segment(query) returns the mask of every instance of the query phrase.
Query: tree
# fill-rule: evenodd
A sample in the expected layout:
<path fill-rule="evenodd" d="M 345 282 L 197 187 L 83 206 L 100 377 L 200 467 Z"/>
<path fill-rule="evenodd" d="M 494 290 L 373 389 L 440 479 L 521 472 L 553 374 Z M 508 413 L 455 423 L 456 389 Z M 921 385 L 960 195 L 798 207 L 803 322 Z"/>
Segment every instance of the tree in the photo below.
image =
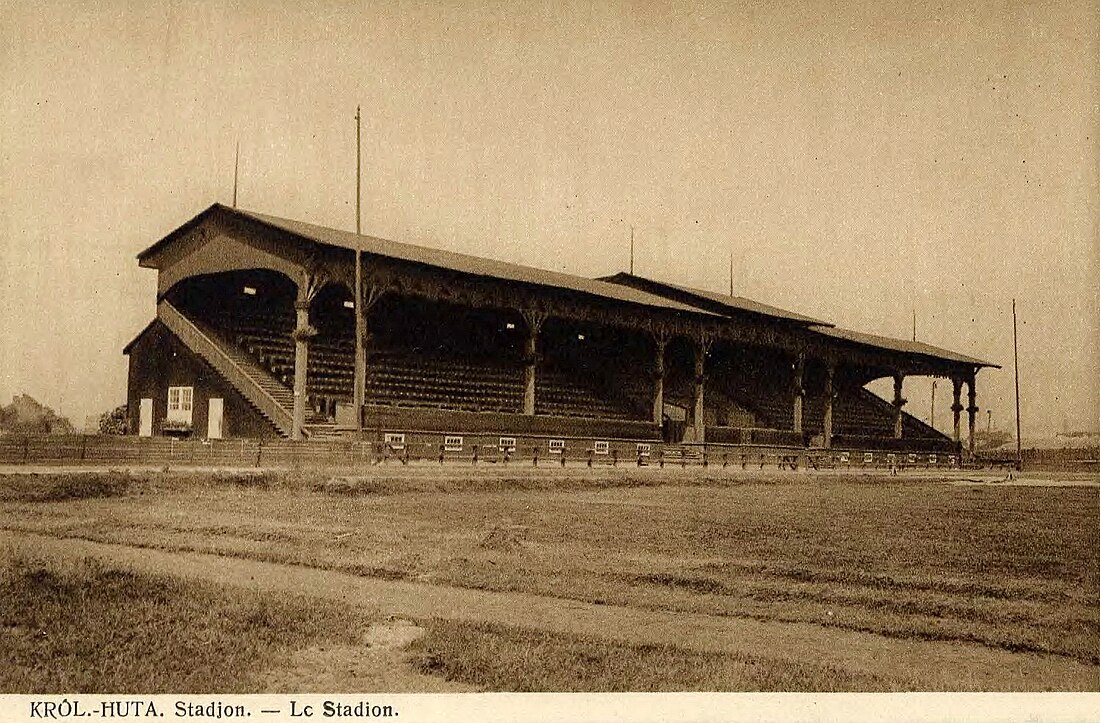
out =
<path fill-rule="evenodd" d="M 27 394 L 14 396 L 11 404 L 6 407 L 0 406 L 0 431 L 18 434 L 72 434 L 76 431 L 69 420 L 56 414 L 52 409 L 41 404 Z"/>
<path fill-rule="evenodd" d="M 112 410 L 104 413 L 100 415 L 98 424 L 100 433 L 105 434 L 123 435 L 128 433 L 127 416 L 127 405 L 123 404 Z"/>

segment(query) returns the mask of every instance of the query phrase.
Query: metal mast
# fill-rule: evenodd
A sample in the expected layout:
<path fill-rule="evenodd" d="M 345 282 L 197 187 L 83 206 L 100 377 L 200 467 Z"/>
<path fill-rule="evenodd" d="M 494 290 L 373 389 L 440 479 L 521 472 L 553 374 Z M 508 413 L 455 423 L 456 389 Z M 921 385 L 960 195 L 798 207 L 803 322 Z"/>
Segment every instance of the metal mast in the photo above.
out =
<path fill-rule="evenodd" d="M 354 300 L 355 324 L 355 361 L 353 399 L 355 415 L 355 428 L 358 433 L 363 431 L 363 408 L 365 401 L 365 355 L 364 340 L 365 326 L 362 287 L 361 212 L 361 118 L 360 107 L 357 105 L 356 117 L 356 219 L 355 281 Z"/>
<path fill-rule="evenodd" d="M 1018 354 L 1017 331 L 1017 319 L 1015 298 L 1012 300 L 1013 320 L 1014 367 L 1015 383 L 1016 428 L 1017 454 L 1017 470 L 1022 469 L 1022 457 L 1020 411 L 1019 374 Z"/>

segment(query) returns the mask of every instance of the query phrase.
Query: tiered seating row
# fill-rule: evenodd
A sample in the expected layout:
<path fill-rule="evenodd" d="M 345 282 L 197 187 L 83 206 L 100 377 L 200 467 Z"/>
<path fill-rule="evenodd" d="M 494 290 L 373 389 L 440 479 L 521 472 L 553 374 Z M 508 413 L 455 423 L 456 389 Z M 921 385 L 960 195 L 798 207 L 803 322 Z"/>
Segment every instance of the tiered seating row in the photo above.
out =
<path fill-rule="evenodd" d="M 498 359 L 474 362 L 464 359 L 414 358 L 407 352 L 375 350 L 369 355 L 366 389 L 367 402 L 374 404 L 426 407 L 472 411 L 520 412 L 523 400 L 523 375 L 520 366 L 503 364 Z M 290 315 L 271 313 L 245 317 L 227 314 L 218 315 L 216 322 L 225 334 L 246 349 L 284 383 L 292 384 L 294 365 L 294 343 L 289 335 L 294 322 Z M 354 374 L 354 340 L 349 337 L 320 334 L 310 342 L 307 390 L 318 406 L 329 409 L 337 402 L 351 402 Z M 621 405 L 602 397 L 579 381 L 563 373 L 540 370 L 537 380 L 536 409 L 537 414 L 588 418 L 631 419 L 632 415 Z"/>
<path fill-rule="evenodd" d="M 861 389 L 838 389 L 833 406 L 833 434 L 893 438 L 894 420 L 892 410 L 876 400 L 866 397 L 871 393 Z M 735 389 L 731 396 L 739 404 L 756 413 L 758 426 L 790 431 L 793 427 L 793 398 L 789 390 L 779 389 L 762 384 L 756 387 Z M 819 395 L 807 394 L 804 400 L 803 415 L 803 429 L 810 434 L 821 434 L 824 424 L 824 400 Z M 932 438 L 931 431 L 906 415 L 903 419 L 903 437 Z"/>

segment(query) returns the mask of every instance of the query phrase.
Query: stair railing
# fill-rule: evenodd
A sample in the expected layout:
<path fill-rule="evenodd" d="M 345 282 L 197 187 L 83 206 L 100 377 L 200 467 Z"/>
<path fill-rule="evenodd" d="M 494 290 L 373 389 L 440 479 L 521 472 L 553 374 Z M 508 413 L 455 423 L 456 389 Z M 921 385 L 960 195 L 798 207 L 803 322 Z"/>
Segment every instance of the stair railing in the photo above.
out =
<path fill-rule="evenodd" d="M 293 415 L 281 406 L 276 399 L 214 341 L 176 308 L 166 300 L 161 300 L 157 307 L 157 316 L 184 344 L 201 357 L 205 359 L 235 388 L 240 392 L 275 424 L 283 433 L 290 434 L 293 427 Z"/>

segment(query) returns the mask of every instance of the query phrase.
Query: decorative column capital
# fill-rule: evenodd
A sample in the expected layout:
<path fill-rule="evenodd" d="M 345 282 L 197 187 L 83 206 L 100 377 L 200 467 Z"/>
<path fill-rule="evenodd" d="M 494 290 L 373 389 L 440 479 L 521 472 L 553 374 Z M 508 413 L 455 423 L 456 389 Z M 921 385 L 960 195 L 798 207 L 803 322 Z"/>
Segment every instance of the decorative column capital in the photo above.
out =
<path fill-rule="evenodd" d="M 536 335 L 540 332 L 543 325 L 549 316 L 548 312 L 542 310 L 531 308 L 524 308 L 519 312 L 531 335 Z"/>
<path fill-rule="evenodd" d="M 291 333 L 291 338 L 295 341 L 308 341 L 318 334 L 318 330 L 308 323 L 303 326 L 296 327 Z"/>

